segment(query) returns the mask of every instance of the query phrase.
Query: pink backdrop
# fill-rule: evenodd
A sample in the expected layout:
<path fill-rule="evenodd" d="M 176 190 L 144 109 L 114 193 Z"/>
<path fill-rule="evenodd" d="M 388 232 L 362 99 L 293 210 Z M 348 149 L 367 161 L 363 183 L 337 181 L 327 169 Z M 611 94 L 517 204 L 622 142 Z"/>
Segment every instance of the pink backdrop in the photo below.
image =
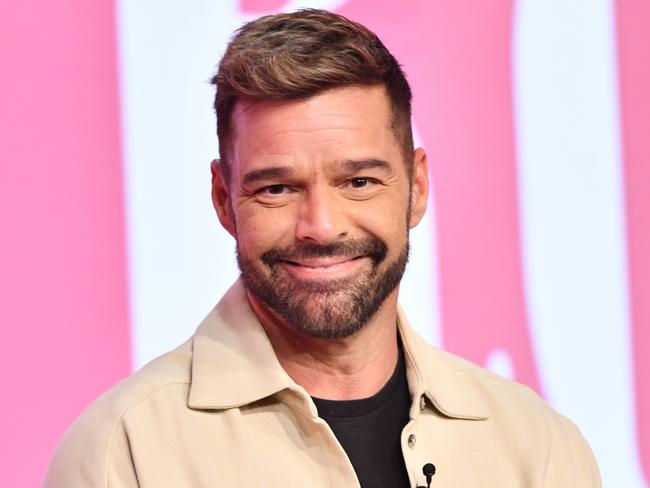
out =
<path fill-rule="evenodd" d="M 0 41 L 3 63 L 0 97 L 0 145 L 2 149 L 0 215 L 3 229 L 0 247 L 0 277 L 3 390 L 0 484 L 9 487 L 39 486 L 56 441 L 89 400 L 130 371 L 125 241 L 114 15 L 112 1 L 67 0 L 63 2 L 3 2 L 0 12 Z"/>
<path fill-rule="evenodd" d="M 122 126 L 124 105 L 120 92 L 118 26 L 116 7 L 111 0 L 50 2 L 35 0 L 28 2 L 5 2 L 0 8 L 0 47 L 4 64 L 0 94 L 0 144 L 2 148 L 0 214 L 3 230 L 0 246 L 0 310 L 5 382 L 2 423 L 0 482 L 3 486 L 38 486 L 58 438 L 93 398 L 133 369 L 132 294 L 129 283 Z M 432 163 L 438 291 L 441 345 L 483 365 L 493 350 L 505 351 L 511 359 L 514 378 L 546 394 L 530 328 L 530 310 L 526 300 L 522 254 L 516 133 L 513 94 L 513 1 L 434 0 L 375 3 L 369 0 L 338 1 L 338 11 L 373 28 L 402 62 L 415 92 L 414 120 Z M 650 137 L 650 97 L 647 92 L 650 81 L 650 4 L 643 0 L 614 1 L 619 98 L 629 304 L 635 439 L 632 454 L 637 456 L 646 481 L 650 478 L 650 241 Z M 287 2 L 275 0 L 240 1 L 241 14 L 257 14 L 283 8 Z M 217 56 L 204 60 L 208 69 L 217 62 Z"/>

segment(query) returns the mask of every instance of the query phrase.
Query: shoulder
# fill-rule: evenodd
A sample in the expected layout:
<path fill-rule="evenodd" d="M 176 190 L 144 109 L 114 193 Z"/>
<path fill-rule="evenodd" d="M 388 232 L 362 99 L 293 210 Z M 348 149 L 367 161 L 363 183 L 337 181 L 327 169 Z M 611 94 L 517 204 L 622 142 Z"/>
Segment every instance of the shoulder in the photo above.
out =
<path fill-rule="evenodd" d="M 554 417 L 558 415 L 533 389 L 526 385 L 509 379 L 494 373 L 467 360 L 451 353 L 428 346 L 429 351 L 427 356 L 433 360 L 440 361 L 446 365 L 460 383 L 466 388 L 471 389 L 472 393 L 480 399 L 482 405 L 487 409 L 489 414 L 494 414 L 506 406 L 511 413 L 519 412 L 530 415 L 540 415 Z"/>
<path fill-rule="evenodd" d="M 528 416 L 557 418 L 559 415 L 530 387 L 499 375 L 455 354 L 436 348 L 414 333 L 412 344 L 416 347 L 420 366 L 432 389 L 435 390 L 438 382 L 445 380 L 445 394 L 452 398 L 462 398 L 465 405 L 470 405 L 477 410 L 478 416 L 491 417 L 506 409 L 511 416 L 519 414 Z"/>
<path fill-rule="evenodd" d="M 456 379 L 458 387 L 466 390 L 466 394 L 471 396 L 484 413 L 488 423 L 492 425 L 491 432 L 517 448 L 519 454 L 524 457 L 534 457 L 544 459 L 544 486 L 590 486 L 600 486 L 599 472 L 592 451 L 577 426 L 570 420 L 556 411 L 530 387 L 498 375 L 454 354 L 437 349 L 425 344 L 422 356 L 426 363 L 442 363 Z"/>
<path fill-rule="evenodd" d="M 119 382 L 95 400 L 66 431 L 58 446 L 48 469 L 44 486 L 48 488 L 60 487 L 131 486 L 137 486 L 129 452 L 127 427 L 125 420 L 134 415 L 141 417 L 146 414 L 147 409 L 156 408 L 156 404 L 163 404 L 168 408 L 185 408 L 190 379 L 192 341 L 188 340 L 176 349 L 155 359 L 131 376 Z M 109 484 L 109 478 L 115 480 Z"/>
<path fill-rule="evenodd" d="M 409 338 L 419 361 L 423 376 L 433 391 L 439 387 L 441 382 L 445 385 L 444 395 L 463 404 L 463 407 L 476 411 L 477 417 L 492 417 L 505 408 L 511 414 L 517 414 L 537 416 L 554 416 L 558 415 L 533 389 L 521 383 L 505 378 L 466 359 L 430 345 L 418 335 L 410 331 Z"/>

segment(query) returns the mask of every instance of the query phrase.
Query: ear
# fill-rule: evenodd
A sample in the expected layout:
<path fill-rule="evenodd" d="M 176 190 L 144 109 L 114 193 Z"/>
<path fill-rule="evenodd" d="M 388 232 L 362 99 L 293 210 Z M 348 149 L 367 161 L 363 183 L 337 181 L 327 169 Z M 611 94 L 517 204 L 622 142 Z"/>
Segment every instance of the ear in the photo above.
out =
<path fill-rule="evenodd" d="M 427 208 L 429 186 L 428 177 L 428 166 L 427 155 L 423 148 L 418 148 L 414 151 L 413 162 L 413 173 L 411 197 L 411 213 L 409 223 L 409 228 L 415 227 L 421 220 Z"/>
<path fill-rule="evenodd" d="M 223 165 L 220 161 L 215 159 L 211 162 L 212 188 L 211 193 L 213 205 L 215 209 L 221 224 L 225 230 L 235 237 L 235 220 L 233 215 L 228 183 L 223 172 Z"/>

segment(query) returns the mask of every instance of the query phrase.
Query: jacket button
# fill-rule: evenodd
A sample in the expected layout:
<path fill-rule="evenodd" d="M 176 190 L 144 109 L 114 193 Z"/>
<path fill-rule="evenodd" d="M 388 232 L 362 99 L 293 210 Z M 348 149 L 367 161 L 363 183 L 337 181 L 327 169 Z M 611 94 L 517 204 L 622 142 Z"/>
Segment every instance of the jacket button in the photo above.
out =
<path fill-rule="evenodd" d="M 420 397 L 420 411 L 424 411 L 426 406 L 426 399 L 424 395 Z"/>
<path fill-rule="evenodd" d="M 407 441 L 410 448 L 412 448 L 415 446 L 416 442 L 416 438 L 415 434 L 410 434 Z"/>

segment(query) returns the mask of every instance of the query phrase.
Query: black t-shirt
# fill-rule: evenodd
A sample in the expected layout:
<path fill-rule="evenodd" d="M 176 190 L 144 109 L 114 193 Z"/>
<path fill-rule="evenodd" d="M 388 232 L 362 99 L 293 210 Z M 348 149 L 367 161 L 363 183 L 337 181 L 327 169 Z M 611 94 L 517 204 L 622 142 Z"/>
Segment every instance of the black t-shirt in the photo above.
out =
<path fill-rule="evenodd" d="M 401 450 L 400 438 L 402 430 L 409 420 L 410 396 L 408 389 L 404 356 L 400 347 L 399 357 L 394 373 L 381 390 L 371 397 L 358 400 L 338 401 L 313 398 L 320 417 L 327 422 L 350 459 L 362 488 L 409 488 L 409 481 Z"/>

